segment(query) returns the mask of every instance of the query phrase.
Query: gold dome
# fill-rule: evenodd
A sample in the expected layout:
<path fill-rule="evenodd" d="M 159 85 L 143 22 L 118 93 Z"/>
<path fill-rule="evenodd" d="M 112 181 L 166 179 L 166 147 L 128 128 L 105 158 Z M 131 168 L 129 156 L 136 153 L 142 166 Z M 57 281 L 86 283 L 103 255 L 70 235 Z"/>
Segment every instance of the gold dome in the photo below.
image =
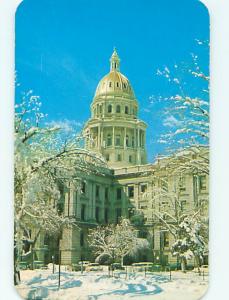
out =
<path fill-rule="evenodd" d="M 100 80 L 95 93 L 95 97 L 113 95 L 121 95 L 128 98 L 134 98 L 135 100 L 135 96 L 133 90 L 129 81 L 124 75 L 120 73 L 119 68 L 120 70 L 120 60 L 116 51 L 116 49 L 114 49 L 114 51 L 111 57 L 110 62 L 110 72 Z"/>

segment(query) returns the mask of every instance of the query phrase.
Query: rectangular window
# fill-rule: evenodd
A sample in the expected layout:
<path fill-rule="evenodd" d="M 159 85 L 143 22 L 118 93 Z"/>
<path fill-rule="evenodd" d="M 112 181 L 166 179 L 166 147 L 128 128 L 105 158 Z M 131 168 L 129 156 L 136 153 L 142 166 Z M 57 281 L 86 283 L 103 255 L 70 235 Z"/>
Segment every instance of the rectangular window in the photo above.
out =
<path fill-rule="evenodd" d="M 83 247 L 84 245 L 84 233 L 82 232 L 80 232 L 80 246 Z"/>
<path fill-rule="evenodd" d="M 86 191 L 86 183 L 84 180 L 81 185 L 81 191 L 84 195 Z"/>
<path fill-rule="evenodd" d="M 116 135 L 116 140 L 115 144 L 116 146 L 120 146 L 121 144 L 121 139 L 120 135 Z"/>
<path fill-rule="evenodd" d="M 122 196 L 122 189 L 121 188 L 117 188 L 116 194 L 117 193 L 116 195 L 117 197 L 116 196 L 117 200 L 121 200 Z"/>
<path fill-rule="evenodd" d="M 117 157 L 117 161 L 121 161 L 122 159 L 121 154 L 118 154 Z"/>
<path fill-rule="evenodd" d="M 133 198 L 134 196 L 134 186 L 128 186 L 128 196 L 129 198 Z"/>
<path fill-rule="evenodd" d="M 105 200 L 108 200 L 109 198 L 109 188 L 106 187 L 105 190 Z"/>
<path fill-rule="evenodd" d="M 164 233 L 164 247 L 169 247 L 169 232 L 167 231 L 165 232 Z"/>
<path fill-rule="evenodd" d="M 106 224 L 108 223 L 109 213 L 109 209 L 107 208 L 105 208 L 104 215 L 104 220 Z"/>
<path fill-rule="evenodd" d="M 132 138 L 132 147 L 134 147 L 134 135 Z"/>
<path fill-rule="evenodd" d="M 86 207 L 83 203 L 83 205 L 81 205 L 81 220 L 84 221 L 85 221 L 85 213 Z"/>
<path fill-rule="evenodd" d="M 180 177 L 179 182 L 179 190 L 181 191 L 185 191 L 186 189 L 186 184 L 185 177 Z"/>
<path fill-rule="evenodd" d="M 201 176 L 199 177 L 200 183 L 200 190 L 206 190 L 206 176 L 204 175 L 205 176 Z"/>
<path fill-rule="evenodd" d="M 99 222 L 99 207 L 96 207 L 95 216 L 97 222 Z"/>
<path fill-rule="evenodd" d="M 122 212 L 121 208 L 117 208 L 116 211 L 116 223 L 119 223 L 122 213 Z"/>
<path fill-rule="evenodd" d="M 130 154 L 129 158 L 129 162 L 132 163 L 132 156 Z"/>
<path fill-rule="evenodd" d="M 147 190 L 147 184 L 142 184 L 141 187 L 141 193 L 145 193 Z"/>
<path fill-rule="evenodd" d="M 112 144 L 112 139 L 110 134 L 108 134 L 107 137 L 107 146 L 111 146 Z"/>
<path fill-rule="evenodd" d="M 106 161 L 109 161 L 110 159 L 109 154 L 106 154 Z"/>
<path fill-rule="evenodd" d="M 97 184 L 96 187 L 96 198 L 100 197 L 99 196 L 99 192 L 100 188 Z"/>
<path fill-rule="evenodd" d="M 184 200 L 180 201 L 180 205 L 181 211 L 184 211 L 185 210 L 186 202 L 187 201 Z"/>

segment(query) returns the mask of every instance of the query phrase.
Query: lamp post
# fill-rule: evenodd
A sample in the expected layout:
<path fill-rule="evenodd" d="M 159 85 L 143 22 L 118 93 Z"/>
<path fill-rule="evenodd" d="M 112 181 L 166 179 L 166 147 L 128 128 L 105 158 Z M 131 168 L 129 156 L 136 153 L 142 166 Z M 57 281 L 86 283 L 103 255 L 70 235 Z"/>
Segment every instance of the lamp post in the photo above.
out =
<path fill-rule="evenodd" d="M 53 254 L 52 257 L 52 268 L 53 266 L 52 271 L 54 275 L 55 268 L 54 263 L 54 258 L 55 258 Z"/>
<path fill-rule="evenodd" d="M 59 263 L 58 278 L 58 287 L 60 290 L 60 284 L 61 270 L 61 250 L 59 250 Z"/>
<path fill-rule="evenodd" d="M 112 274 L 112 278 L 113 276 L 113 271 L 114 257 L 114 252 L 115 248 L 113 247 L 111 247 L 112 253 L 112 266 L 111 264 L 112 268 L 111 266 Z"/>

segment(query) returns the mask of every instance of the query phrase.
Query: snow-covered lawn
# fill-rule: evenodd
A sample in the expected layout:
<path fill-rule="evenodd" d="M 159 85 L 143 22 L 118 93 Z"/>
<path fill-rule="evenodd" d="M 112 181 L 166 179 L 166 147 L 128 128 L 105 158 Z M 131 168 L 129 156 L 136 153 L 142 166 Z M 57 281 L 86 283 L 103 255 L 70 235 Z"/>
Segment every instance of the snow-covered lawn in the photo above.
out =
<path fill-rule="evenodd" d="M 61 271 L 61 286 L 58 290 L 58 273 L 52 274 L 51 270 L 28 270 L 21 272 L 21 283 L 17 288 L 20 295 L 25 299 L 34 299 L 39 300 L 43 299 L 62 300 L 85 300 L 140 299 L 173 300 L 198 300 L 206 292 L 208 284 L 206 276 L 204 279 L 194 272 L 189 272 L 185 274 L 178 272 L 172 272 L 172 281 L 169 280 L 169 274 L 150 274 L 138 273 L 129 273 L 126 278 L 125 272 L 121 272 L 115 273 L 115 277 L 109 277 L 107 272 L 94 272 L 86 273 Z"/>

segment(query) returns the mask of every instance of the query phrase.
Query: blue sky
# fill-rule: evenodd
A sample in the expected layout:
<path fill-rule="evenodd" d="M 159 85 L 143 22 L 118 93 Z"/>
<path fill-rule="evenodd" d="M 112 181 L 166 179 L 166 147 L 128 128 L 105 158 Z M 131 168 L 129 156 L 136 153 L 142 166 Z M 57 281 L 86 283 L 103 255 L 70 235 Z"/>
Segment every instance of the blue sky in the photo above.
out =
<path fill-rule="evenodd" d="M 90 117 L 90 105 L 98 82 L 109 70 L 109 59 L 115 45 L 121 59 L 121 72 L 129 78 L 140 105 L 139 117 L 148 123 L 147 138 L 148 157 L 150 162 L 158 154 L 164 154 L 165 146 L 158 143 L 159 136 L 165 129 L 165 123 L 162 115 L 163 105 L 158 99 L 177 93 L 175 87 L 156 74 L 158 69 L 173 68 L 175 64 L 192 65 L 191 53 L 199 54 L 201 67 L 208 73 L 208 52 L 195 41 L 197 39 L 203 41 L 209 40 L 209 18 L 207 10 L 203 4 L 196 0 L 121 0 L 110 2 L 103 0 L 24 0 L 18 9 L 16 16 L 16 63 L 17 79 L 21 86 L 15 91 L 18 100 L 21 92 L 32 89 L 36 95 L 40 95 L 43 106 L 43 111 L 48 114 L 48 122 L 64 121 L 76 124 L 83 123 Z M 183 77 L 186 83 L 186 92 L 191 95 L 195 95 L 200 87 L 198 83 L 187 77 L 181 72 L 178 76 Z"/>

